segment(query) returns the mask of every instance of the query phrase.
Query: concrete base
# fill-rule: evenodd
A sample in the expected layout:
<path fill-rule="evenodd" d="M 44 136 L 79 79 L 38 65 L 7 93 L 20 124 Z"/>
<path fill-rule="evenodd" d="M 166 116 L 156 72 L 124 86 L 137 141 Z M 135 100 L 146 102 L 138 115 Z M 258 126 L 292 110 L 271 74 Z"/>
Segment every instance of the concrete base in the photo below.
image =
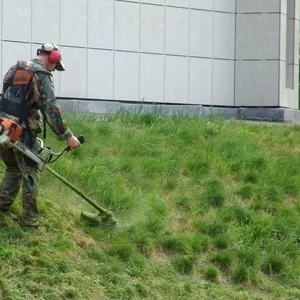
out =
<path fill-rule="evenodd" d="M 191 105 L 157 104 L 151 104 L 131 103 L 112 101 L 81 100 L 65 99 L 60 99 L 58 100 L 63 112 L 89 113 L 102 115 L 119 113 L 124 112 L 140 112 L 147 113 L 155 112 L 162 115 L 171 116 L 178 116 L 180 115 L 194 117 L 200 117 L 219 116 L 228 119 L 261 121 L 278 122 L 283 122 L 300 123 L 300 111 L 298 110 L 286 108 L 278 108 L 258 107 L 254 108 L 240 107 L 217 107 L 213 106 Z"/>

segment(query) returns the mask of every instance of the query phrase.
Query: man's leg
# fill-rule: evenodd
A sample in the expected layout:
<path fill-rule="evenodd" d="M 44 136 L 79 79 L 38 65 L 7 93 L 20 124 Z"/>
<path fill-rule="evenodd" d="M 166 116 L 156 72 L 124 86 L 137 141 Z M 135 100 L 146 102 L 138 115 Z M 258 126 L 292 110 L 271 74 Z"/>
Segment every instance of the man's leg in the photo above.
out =
<path fill-rule="evenodd" d="M 4 212 L 8 212 L 16 197 L 20 189 L 22 177 L 22 173 L 19 168 L 16 160 L 14 154 L 13 150 L 2 145 L 1 144 L 0 149 L 1 158 L 4 163 L 6 168 L 4 177 L 0 184 L 0 211 Z"/>
<path fill-rule="evenodd" d="M 28 167 L 28 162 L 26 162 L 23 154 L 14 150 L 18 165 L 22 173 L 23 186 L 22 191 L 22 201 L 23 209 L 22 224 L 26 226 L 38 227 L 39 223 L 39 214 L 37 202 L 37 199 L 39 187 L 39 175 L 38 170 L 35 164 L 31 164 Z"/>
<path fill-rule="evenodd" d="M 39 225 L 39 212 L 37 203 L 37 199 L 39 184 L 39 178 L 37 172 L 30 172 L 32 173 L 25 175 L 27 176 L 23 176 L 23 189 L 22 194 L 23 216 L 23 224 L 27 226 L 31 226 L 38 227 Z"/>

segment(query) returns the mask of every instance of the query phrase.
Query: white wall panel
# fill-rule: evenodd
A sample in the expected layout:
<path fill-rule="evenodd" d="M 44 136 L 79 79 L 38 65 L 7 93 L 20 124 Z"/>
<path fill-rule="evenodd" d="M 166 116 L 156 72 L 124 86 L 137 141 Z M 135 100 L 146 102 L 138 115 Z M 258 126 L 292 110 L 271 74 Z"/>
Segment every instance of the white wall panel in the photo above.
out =
<path fill-rule="evenodd" d="M 138 51 L 139 49 L 139 4 L 137 3 L 125 2 L 121 2 L 117 1 L 119 2 L 115 2 L 115 21 L 116 25 L 115 30 L 115 49 L 121 50 Z"/>
<path fill-rule="evenodd" d="M 55 71 L 53 72 L 54 82 L 55 92 L 55 96 L 58 97 L 60 96 L 60 73 L 62 72 Z"/>
<path fill-rule="evenodd" d="M 250 0 L 252 1 L 246 0 L 237 0 L 237 12 L 240 13 L 250 13 L 271 12 L 280 12 L 281 10 L 280 4 L 281 0 Z M 286 1 L 290 1 L 292 0 L 288 0 Z"/>
<path fill-rule="evenodd" d="M 241 1 L 239 0 L 214 0 L 214 10 L 217 11 L 228 12 L 235 13 L 236 9 L 236 1 Z M 263 1 L 265 0 L 261 0 Z"/>
<path fill-rule="evenodd" d="M 2 60 L 0 59 L 0 93 L 2 93 L 2 81 L 3 81 L 2 79 L 4 75 L 2 72 Z M 1 59 L 2 57 L 2 43 L 0 40 L 0 57 Z"/>
<path fill-rule="evenodd" d="M 183 7 L 187 7 L 185 8 L 189 7 L 189 0 L 166 0 L 166 5 L 172 6 Z"/>
<path fill-rule="evenodd" d="M 189 94 L 189 104 L 212 104 L 212 59 L 196 58 L 190 58 Z"/>
<path fill-rule="evenodd" d="M 189 39 L 189 11 L 186 9 L 175 8 L 171 7 L 167 7 L 166 10 L 166 54 L 188 55 Z"/>
<path fill-rule="evenodd" d="M 286 91 L 287 91 L 286 86 L 286 61 L 280 61 L 279 64 L 280 70 L 279 81 L 280 79 L 279 86 L 279 95 L 280 103 L 278 103 L 282 106 L 287 107 L 289 106 Z"/>
<path fill-rule="evenodd" d="M 2 8 L 1 1 L 0 4 L 0 18 L 1 16 L 0 23 L 0 43 L 1 45 L 1 41 L 3 37 L 2 36 L 2 25 L 3 19 L 2 12 L 3 14 Z"/>
<path fill-rule="evenodd" d="M 143 3 L 156 4 L 164 5 L 166 0 L 142 0 Z"/>
<path fill-rule="evenodd" d="M 141 54 L 140 71 L 140 96 L 144 101 L 149 102 L 160 102 L 160 103 L 164 102 L 164 56 L 162 55 L 145 54 Z"/>
<path fill-rule="evenodd" d="M 280 21 L 280 32 L 278 33 L 280 41 L 280 43 L 278 46 L 281 48 L 279 49 L 280 55 L 279 59 L 286 61 L 287 57 L 286 44 L 287 38 L 286 34 L 287 30 L 287 19 L 285 14 L 281 14 L 279 15 Z"/>
<path fill-rule="evenodd" d="M 165 83 L 165 101 L 171 103 L 188 103 L 188 93 L 189 89 L 188 78 L 188 58 L 186 57 L 166 56 Z"/>
<path fill-rule="evenodd" d="M 88 95 L 87 93 L 88 98 L 101 99 L 113 99 L 113 51 L 88 49 L 88 81 L 87 85 Z"/>
<path fill-rule="evenodd" d="M 3 78 L 2 73 L 2 22 L 1 20 L 0 22 L 0 91 L 2 91 L 2 76 Z M 2 21 L 2 5 L 0 5 L 0 13 L 1 19 Z"/>
<path fill-rule="evenodd" d="M 236 66 L 236 105 L 265 106 L 275 106 L 279 104 L 279 61 L 237 61 Z"/>
<path fill-rule="evenodd" d="M 294 79 L 294 75 L 295 65 L 293 64 L 286 64 L 286 81 L 290 83 L 288 87 L 287 85 L 287 88 L 292 89 L 294 89 L 293 83 Z"/>
<path fill-rule="evenodd" d="M 230 106 L 234 105 L 234 61 L 220 60 L 214 60 L 213 63 L 213 105 L 226 105 Z"/>
<path fill-rule="evenodd" d="M 18 60 L 26 60 L 31 59 L 31 48 L 30 44 L 25 43 L 11 42 L 7 42 L 3 41 L 2 47 L 2 58 L 3 56 L 2 63 L 2 76 L 6 75 L 5 74 L 12 65 L 16 64 Z"/>
<path fill-rule="evenodd" d="M 145 5 L 142 4 L 141 9 L 141 51 L 143 52 L 164 53 L 164 45 L 165 39 L 164 35 L 165 27 L 165 9 L 163 6 Z"/>
<path fill-rule="evenodd" d="M 60 14 L 59 16 L 60 10 L 60 5 L 59 1 L 55 0 L 32 0 L 32 42 L 39 43 L 52 43 L 59 44 L 59 37 L 60 31 L 59 24 Z"/>
<path fill-rule="evenodd" d="M 63 45 L 74 46 L 80 46 L 84 47 L 87 46 L 87 0 L 82 0 L 74 2 L 74 0 L 61 0 L 61 42 L 59 42 Z"/>
<path fill-rule="evenodd" d="M 237 19 L 236 52 L 236 59 L 279 59 L 280 35 L 279 29 L 280 27 L 280 14 L 237 14 Z"/>
<path fill-rule="evenodd" d="M 110 0 L 89 0 L 88 4 L 88 45 L 89 47 L 109 49 L 113 49 L 113 41 L 114 35 L 113 37 L 114 21 L 114 2 Z"/>
<path fill-rule="evenodd" d="M 298 95 L 299 91 L 298 86 L 299 70 L 298 66 L 294 66 L 294 84 L 295 88 L 294 89 L 290 89 L 286 88 L 286 74 L 287 76 L 286 71 L 287 66 L 285 62 L 280 61 L 281 66 L 280 81 L 280 105 L 284 107 L 294 108 L 295 109 L 299 109 L 299 100 Z"/>
<path fill-rule="evenodd" d="M 13 0 L 15 1 L 7 0 L 2 0 L 3 10 L 3 15 L 2 13 L 3 20 L 1 20 L 3 23 L 3 34 L 2 38 L 6 40 L 22 41 L 27 42 L 31 42 L 31 0 Z"/>
<path fill-rule="evenodd" d="M 287 12 L 287 1 L 289 0 L 281 0 L 280 3 L 280 11 L 282 14 L 286 14 Z"/>
<path fill-rule="evenodd" d="M 287 57 L 288 63 L 299 64 L 299 44 L 294 42 L 295 38 L 295 36 L 298 36 L 299 34 L 299 21 L 295 19 L 288 19 L 287 22 L 287 26 L 291 27 L 290 28 L 294 27 L 294 30 L 289 30 L 289 32 L 286 37 L 288 45 L 290 45 L 287 49 Z"/>
<path fill-rule="evenodd" d="M 62 47 L 63 55 L 66 71 L 61 72 L 60 77 L 60 97 L 66 97 L 83 98 L 87 97 L 87 51 L 86 49 L 71 47 Z"/>
<path fill-rule="evenodd" d="M 213 10 L 213 4 L 214 0 L 190 0 L 190 8 L 202 9 L 209 10 Z"/>
<path fill-rule="evenodd" d="M 295 28 L 294 43 L 294 49 L 295 53 L 294 58 L 294 63 L 295 65 L 299 65 L 299 45 L 300 39 L 299 41 L 300 35 L 300 21 L 297 19 L 295 19 L 295 25 L 294 23 Z M 300 1 L 299 2 L 300 4 Z"/>
<path fill-rule="evenodd" d="M 139 95 L 139 54 L 135 53 L 123 52 L 115 52 L 115 59 L 114 82 L 114 99 L 119 100 L 129 100 L 138 101 Z"/>
<path fill-rule="evenodd" d="M 212 57 L 212 53 L 213 21 L 213 12 L 210 11 L 192 10 L 190 14 L 190 55 L 193 56 L 208 57 Z"/>
<path fill-rule="evenodd" d="M 217 58 L 234 59 L 235 53 L 235 14 L 220 13 L 216 12 L 214 14 L 214 24 L 213 29 L 214 27 L 213 46 L 213 57 Z"/>
<path fill-rule="evenodd" d="M 295 0 L 295 17 L 299 22 L 300 18 L 300 0 Z"/>

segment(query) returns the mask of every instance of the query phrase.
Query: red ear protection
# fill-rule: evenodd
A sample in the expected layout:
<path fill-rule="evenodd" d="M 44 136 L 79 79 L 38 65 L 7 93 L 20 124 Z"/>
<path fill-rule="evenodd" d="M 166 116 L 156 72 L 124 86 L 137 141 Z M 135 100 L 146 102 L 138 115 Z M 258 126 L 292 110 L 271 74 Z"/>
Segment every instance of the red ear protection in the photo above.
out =
<path fill-rule="evenodd" d="M 56 63 L 60 60 L 61 56 L 61 54 L 58 50 L 54 50 L 49 54 L 48 59 L 49 63 Z"/>
<path fill-rule="evenodd" d="M 41 48 L 37 50 L 37 55 L 39 55 L 42 53 L 44 53 L 49 54 L 48 58 L 48 62 L 53 64 L 58 62 L 61 58 L 61 54 L 58 48 L 55 44 L 45 43 L 47 44 L 43 44 Z"/>

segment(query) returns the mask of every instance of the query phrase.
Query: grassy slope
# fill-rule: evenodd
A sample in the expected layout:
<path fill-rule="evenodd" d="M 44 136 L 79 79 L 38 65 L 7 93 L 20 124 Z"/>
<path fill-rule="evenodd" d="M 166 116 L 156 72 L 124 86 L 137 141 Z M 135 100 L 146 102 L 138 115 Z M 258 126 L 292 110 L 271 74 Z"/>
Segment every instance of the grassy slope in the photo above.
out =
<path fill-rule="evenodd" d="M 299 126 L 289 126 L 237 123 L 214 119 L 160 118 L 154 115 L 142 115 L 128 116 L 121 114 L 100 120 L 90 116 L 68 116 L 67 120 L 74 132 L 85 136 L 86 144 L 80 149 L 61 158 L 51 166 L 102 206 L 113 211 L 119 222 L 115 229 L 89 228 L 79 220 L 81 210 L 95 211 L 90 205 L 45 170 L 41 175 L 40 207 L 42 228 L 36 232 L 23 231 L 6 216 L 0 215 L 0 275 L 0 298 L 5 299 L 188 299 L 300 299 L 300 293 L 300 220 L 299 216 L 300 172 L 300 139 Z M 65 146 L 54 140 L 52 133 L 48 131 L 47 145 L 57 152 Z M 20 213 L 20 198 L 13 208 Z"/>

